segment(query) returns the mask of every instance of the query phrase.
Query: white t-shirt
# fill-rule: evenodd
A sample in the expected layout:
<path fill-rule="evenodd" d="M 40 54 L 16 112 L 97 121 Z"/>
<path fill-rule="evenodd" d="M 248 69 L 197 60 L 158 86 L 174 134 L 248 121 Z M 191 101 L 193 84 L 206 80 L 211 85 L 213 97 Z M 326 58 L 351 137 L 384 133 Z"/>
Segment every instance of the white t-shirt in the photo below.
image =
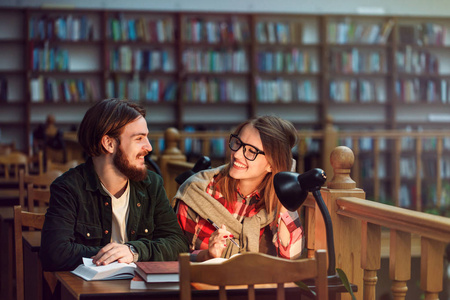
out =
<path fill-rule="evenodd" d="M 112 213 L 112 221 L 111 238 L 111 242 L 114 242 L 122 244 L 128 242 L 128 238 L 126 232 L 126 227 L 128 219 L 129 213 L 129 204 L 130 186 L 128 180 L 127 187 L 124 193 L 118 198 L 111 194 L 102 183 L 102 186 L 106 193 L 111 197 Z"/>

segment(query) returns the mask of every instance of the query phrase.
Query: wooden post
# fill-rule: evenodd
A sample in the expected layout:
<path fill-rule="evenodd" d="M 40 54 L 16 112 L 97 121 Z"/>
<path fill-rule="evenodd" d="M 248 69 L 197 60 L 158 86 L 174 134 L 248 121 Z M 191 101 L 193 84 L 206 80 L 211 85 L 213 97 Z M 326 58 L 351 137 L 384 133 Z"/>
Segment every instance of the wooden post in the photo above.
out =
<path fill-rule="evenodd" d="M 164 182 L 164 186 L 168 195 L 172 195 L 174 189 L 176 190 L 178 186 L 176 182 L 171 182 L 167 166 L 168 162 L 179 161 L 186 162 L 186 157 L 177 146 L 180 140 L 180 134 L 178 130 L 174 128 L 168 128 L 164 134 L 164 138 L 166 147 L 163 153 L 159 156 L 158 160 L 158 164 L 160 168 Z"/>
<path fill-rule="evenodd" d="M 421 280 L 420 285 L 421 289 L 425 292 L 425 300 L 435 300 L 439 299 L 439 292 L 443 290 L 442 277 L 443 279 L 443 259 L 445 251 L 446 243 L 426 238 L 422 238 L 421 245 Z"/>
<path fill-rule="evenodd" d="M 324 129 L 323 143 L 322 152 L 321 164 L 323 169 L 327 175 L 329 181 L 333 176 L 333 169 L 330 163 L 330 155 L 335 147 L 338 145 L 338 140 L 337 131 L 332 124 L 332 120 L 331 116 L 327 116 L 326 123 Z"/>
<path fill-rule="evenodd" d="M 401 300 L 405 299 L 408 290 L 407 283 L 410 279 L 411 273 L 411 233 L 394 230 L 391 229 L 390 234 L 390 245 L 389 268 L 389 272 L 392 283 L 391 290 L 395 300 Z"/>
<path fill-rule="evenodd" d="M 377 272 L 380 268 L 381 264 L 381 226 L 362 221 L 362 247 L 361 266 L 364 270 L 364 300 L 376 300 L 376 284 L 378 280 Z"/>
<path fill-rule="evenodd" d="M 334 172 L 332 179 L 328 182 L 327 187 L 320 190 L 325 203 L 328 208 L 333 225 L 336 263 L 336 267 L 342 269 L 347 276 L 350 282 L 358 286 L 358 292 L 354 293 L 357 299 L 363 299 L 363 270 L 361 267 L 361 246 L 362 242 L 361 235 L 361 221 L 337 215 L 338 207 L 335 200 L 341 197 L 355 197 L 360 198 L 365 202 L 365 193 L 362 189 L 356 188 L 356 184 L 350 176 L 350 174 L 354 161 L 354 155 L 350 148 L 343 146 L 338 146 L 332 151 L 330 157 L 330 162 Z M 316 249 L 319 249 L 322 244 L 326 243 L 326 240 L 322 240 L 324 230 L 323 219 L 317 207 L 316 209 L 315 223 L 316 241 Z M 342 294 L 340 299 L 351 299 L 350 294 Z M 322 237 L 317 235 L 322 232 Z"/>

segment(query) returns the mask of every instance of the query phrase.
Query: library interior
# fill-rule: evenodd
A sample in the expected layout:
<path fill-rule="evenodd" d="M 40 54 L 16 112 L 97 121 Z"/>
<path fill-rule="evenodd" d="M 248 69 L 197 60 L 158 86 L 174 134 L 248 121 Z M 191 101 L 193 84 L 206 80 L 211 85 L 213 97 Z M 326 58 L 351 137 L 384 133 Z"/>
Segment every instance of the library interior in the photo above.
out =
<path fill-rule="evenodd" d="M 192 169 L 196 163 L 207 155 L 213 168 L 228 163 L 230 155 L 229 137 L 237 125 L 256 116 L 275 115 L 292 122 L 297 130 L 298 142 L 293 149 L 294 171 L 301 174 L 315 168 L 323 169 L 328 177 L 320 191 L 333 221 L 336 267 L 344 270 L 355 290 L 355 299 L 450 299 L 450 9 L 441 1 L 332 1 L 228 1 L 224 3 L 200 0 L 135 1 L 131 3 L 116 1 L 12 1 L 0 0 L 0 231 L 1 245 L 0 298 L 10 300 L 20 296 L 17 287 L 25 288 L 21 298 L 46 299 L 46 284 L 54 280 L 63 282 L 67 289 L 62 298 L 79 297 L 85 292 L 96 298 L 95 286 L 75 292 L 66 286 L 67 274 L 48 275 L 40 269 L 38 255 L 40 236 L 34 247 L 23 231 L 23 251 L 15 250 L 14 205 L 44 212 L 48 201 L 38 199 L 38 192 L 33 191 L 32 177 L 46 175 L 40 190 L 48 191 L 50 183 L 64 172 L 88 159 L 77 141 L 77 130 L 86 111 L 99 100 L 110 98 L 126 99 L 144 106 L 153 152 L 148 156 L 149 167 L 163 176 L 165 189 L 170 201 L 178 189 L 177 176 Z M 327 248 L 322 216 L 311 194 L 299 211 L 306 234 L 307 257 L 313 258 L 317 250 Z M 16 272 L 16 253 L 25 256 L 21 266 L 33 271 Z M 351 299 L 350 294 L 330 291 L 329 295 Z M 107 286 L 101 291 L 107 299 Z M 115 287 L 112 293 L 124 292 Z"/>

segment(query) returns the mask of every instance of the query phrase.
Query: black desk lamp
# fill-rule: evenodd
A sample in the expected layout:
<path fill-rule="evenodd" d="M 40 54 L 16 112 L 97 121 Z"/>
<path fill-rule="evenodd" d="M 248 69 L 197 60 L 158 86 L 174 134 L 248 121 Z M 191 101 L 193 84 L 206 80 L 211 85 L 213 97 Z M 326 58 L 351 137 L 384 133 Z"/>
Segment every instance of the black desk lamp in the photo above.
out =
<path fill-rule="evenodd" d="M 323 170 L 316 168 L 308 171 L 302 174 L 291 172 L 283 172 L 277 173 L 274 177 L 274 187 L 277 195 L 280 201 L 285 208 L 291 211 L 295 211 L 303 204 L 307 197 L 309 191 L 312 193 L 317 203 L 324 220 L 326 231 L 326 236 L 328 251 L 328 277 L 329 285 L 340 285 L 341 281 L 336 273 L 335 258 L 334 241 L 332 223 L 330 215 L 321 195 L 320 190 L 321 186 L 326 182 L 326 176 Z"/>

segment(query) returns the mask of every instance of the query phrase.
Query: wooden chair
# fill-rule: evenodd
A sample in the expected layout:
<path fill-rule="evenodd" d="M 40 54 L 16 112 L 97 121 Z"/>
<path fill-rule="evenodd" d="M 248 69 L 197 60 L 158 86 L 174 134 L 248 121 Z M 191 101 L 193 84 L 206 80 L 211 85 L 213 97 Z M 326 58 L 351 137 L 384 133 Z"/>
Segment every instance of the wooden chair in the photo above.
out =
<path fill-rule="evenodd" d="M 46 211 L 46 206 L 47 208 L 49 203 L 50 197 L 50 189 L 48 188 L 43 189 L 41 188 L 35 188 L 33 185 L 29 184 L 27 188 L 28 209 L 31 213 L 36 211 L 35 206 L 35 202 L 37 202 L 37 204 L 40 209 L 39 211 Z"/>
<path fill-rule="evenodd" d="M 32 188 L 36 195 L 40 196 L 44 192 L 40 192 L 40 190 L 49 190 L 50 185 L 56 178 L 60 176 L 63 172 L 59 170 L 54 170 L 43 173 L 38 175 L 34 175 L 26 174 L 24 170 L 20 170 L 19 175 L 19 202 L 22 207 L 28 207 L 28 211 L 34 211 L 30 208 L 34 206 L 34 202 L 30 201 L 30 197 L 28 195 L 25 203 L 25 197 L 26 195 Z M 44 198 L 40 197 L 34 200 L 40 200 L 39 203 L 43 203 L 42 200 Z"/>
<path fill-rule="evenodd" d="M 219 299 L 223 300 L 227 299 L 226 290 L 226 286 L 239 285 L 248 285 L 248 299 L 255 299 L 255 284 L 262 284 L 277 283 L 277 300 L 284 299 L 284 283 L 300 281 L 307 279 L 314 279 L 317 299 L 323 300 L 328 299 L 327 264 L 326 250 L 317 250 L 315 254 L 315 258 L 309 258 L 297 260 L 288 260 L 260 253 L 243 253 L 232 258 L 220 264 L 190 263 L 189 254 L 185 253 L 180 254 L 179 258 L 180 266 L 180 300 L 191 300 L 191 283 L 194 282 L 212 285 L 219 286 Z"/>
<path fill-rule="evenodd" d="M 26 154 L 19 152 L 12 152 L 5 155 L 0 155 L 0 170 L 2 170 L 1 175 L 5 181 L 15 182 L 19 182 L 19 170 L 22 169 L 28 174 L 28 164 L 29 162 L 28 157 Z"/>
<path fill-rule="evenodd" d="M 21 206 L 14 206 L 14 229 L 15 249 L 16 253 L 15 257 L 16 273 L 16 290 L 17 300 L 24 300 L 24 275 L 23 252 L 22 227 L 27 227 L 33 229 L 41 230 L 43 226 L 45 218 L 45 214 L 41 213 L 35 213 L 24 211 L 23 212 Z"/>
<path fill-rule="evenodd" d="M 64 172 L 68 171 L 71 168 L 73 168 L 80 164 L 77 160 L 72 160 L 65 163 L 61 163 L 52 161 L 53 160 L 48 160 L 47 163 L 47 172 L 49 171 L 58 170 Z"/>

